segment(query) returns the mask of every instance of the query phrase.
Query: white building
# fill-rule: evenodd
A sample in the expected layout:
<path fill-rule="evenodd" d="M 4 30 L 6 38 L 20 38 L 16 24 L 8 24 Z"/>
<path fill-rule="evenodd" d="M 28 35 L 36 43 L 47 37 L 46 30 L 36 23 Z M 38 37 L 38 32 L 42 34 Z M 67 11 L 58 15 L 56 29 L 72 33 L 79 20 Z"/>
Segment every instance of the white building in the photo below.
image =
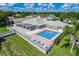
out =
<path fill-rule="evenodd" d="M 43 17 L 43 18 L 39 16 L 35 17 L 27 18 L 28 17 L 24 18 L 16 19 L 16 21 L 14 22 L 16 22 L 14 26 L 9 28 L 12 28 L 14 31 L 15 29 L 18 34 L 19 35 L 23 38 L 29 42 L 33 45 L 35 46 L 45 53 L 47 53 L 49 49 L 50 48 L 51 48 L 54 43 L 54 40 L 52 40 L 50 41 L 45 38 L 43 38 L 37 35 L 36 34 L 48 29 L 49 30 L 58 32 L 58 34 L 53 38 L 55 39 L 64 31 L 54 30 L 54 29 L 59 29 L 59 28 L 63 29 L 64 27 L 68 25 L 69 24 L 64 23 L 60 21 L 50 21 L 46 19 L 48 18 Z M 39 41 L 40 43 L 41 44 L 38 43 Z M 53 29 L 51 28 L 55 28 Z M 35 41 L 36 39 L 36 43 Z M 14 20 L 15 20 L 15 19 L 14 18 Z M 45 25 L 46 25 L 46 26 L 45 27 Z M 49 27 L 50 27 L 50 28 L 49 29 Z M 42 45 L 43 44 L 45 45 Z"/>
<path fill-rule="evenodd" d="M 60 21 L 47 21 L 47 23 L 46 24 L 52 28 L 55 28 L 62 29 L 66 26 L 68 26 L 68 24 Z"/>
<path fill-rule="evenodd" d="M 42 18 L 39 16 L 34 17 L 30 16 L 32 17 L 29 16 L 31 18 L 28 18 L 28 15 L 26 18 L 15 19 L 13 19 L 17 21 L 14 21 L 18 24 L 29 24 L 34 25 L 38 27 L 40 26 L 43 27 L 41 26 L 46 25 L 48 27 L 55 29 L 62 29 L 66 26 L 68 26 L 68 24 L 61 21 L 54 21 L 56 20 L 52 21 L 54 20 L 50 21 L 52 20 L 47 20 L 47 18 Z"/>
<path fill-rule="evenodd" d="M 55 15 L 49 14 L 47 18 L 49 20 L 54 20 L 52 21 L 57 20 L 57 17 Z"/>
<path fill-rule="evenodd" d="M 48 27 L 59 29 L 59 28 L 62 29 L 66 26 L 68 26 L 68 24 L 61 21 L 51 21 L 46 19 L 48 18 L 42 18 L 40 16 L 33 18 L 26 21 L 21 22 L 24 23 L 36 25 L 38 26 L 46 24 Z"/>

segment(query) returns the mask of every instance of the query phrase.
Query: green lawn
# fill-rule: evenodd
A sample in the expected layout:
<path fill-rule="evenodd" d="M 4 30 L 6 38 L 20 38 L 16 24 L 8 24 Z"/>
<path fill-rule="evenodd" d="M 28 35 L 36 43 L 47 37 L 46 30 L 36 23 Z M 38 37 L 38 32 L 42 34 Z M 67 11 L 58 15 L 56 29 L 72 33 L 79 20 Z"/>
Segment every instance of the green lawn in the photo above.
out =
<path fill-rule="evenodd" d="M 53 48 L 52 46 L 52 48 L 49 52 L 48 54 L 44 54 L 35 47 L 29 43 L 19 36 L 17 35 L 13 35 L 8 37 L 7 36 L 6 41 L 2 42 L 2 49 L 0 49 L 0 55 L 11 55 L 15 56 L 13 55 L 20 56 L 18 55 L 25 56 L 72 56 L 73 55 L 74 57 L 75 53 L 73 52 L 74 53 L 70 53 L 70 46 L 66 46 L 66 44 L 64 44 L 68 41 L 66 39 L 70 38 L 67 36 L 69 35 L 65 35 L 59 44 L 55 44 Z M 3 32 L 6 30 L 5 28 Z M 0 29 L 0 31 L 1 31 L 1 30 Z"/>
<path fill-rule="evenodd" d="M 35 56 L 38 55 L 43 55 L 38 49 L 30 44 L 19 36 L 17 35 L 14 35 L 7 37 L 5 42 L 2 43 L 3 47 L 4 49 L 5 47 L 4 51 L 7 51 L 5 53 L 1 54 L 3 53 L 0 53 L 0 54 L 5 55 L 5 54 L 6 53 L 6 55 L 25 55 L 23 56 L 28 55 L 28 56 L 32 55 L 30 56 L 35 55 Z M 3 50 L 1 51 L 3 52 Z"/>
<path fill-rule="evenodd" d="M 51 55 L 58 56 L 74 56 L 75 55 L 74 51 L 73 53 L 70 53 L 70 46 L 66 44 L 67 42 L 68 41 L 64 40 L 68 38 L 67 34 L 66 36 L 64 36 L 63 40 L 57 45 L 54 46 L 48 54 L 49 55 L 53 56 Z"/>
<path fill-rule="evenodd" d="M 10 30 L 7 29 L 7 27 L 0 27 L 0 33 L 6 32 Z"/>

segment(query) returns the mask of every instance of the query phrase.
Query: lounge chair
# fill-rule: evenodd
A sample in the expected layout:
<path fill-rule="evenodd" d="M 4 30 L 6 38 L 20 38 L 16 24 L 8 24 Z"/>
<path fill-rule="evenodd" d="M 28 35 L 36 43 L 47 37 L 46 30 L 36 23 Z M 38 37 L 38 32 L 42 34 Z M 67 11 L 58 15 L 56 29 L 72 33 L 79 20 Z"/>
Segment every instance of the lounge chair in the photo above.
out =
<path fill-rule="evenodd" d="M 44 47 L 47 49 L 48 47 L 49 46 Z"/>
<path fill-rule="evenodd" d="M 37 40 L 32 40 L 35 42 Z"/>
<path fill-rule="evenodd" d="M 43 46 L 44 44 L 45 43 L 40 44 Z"/>

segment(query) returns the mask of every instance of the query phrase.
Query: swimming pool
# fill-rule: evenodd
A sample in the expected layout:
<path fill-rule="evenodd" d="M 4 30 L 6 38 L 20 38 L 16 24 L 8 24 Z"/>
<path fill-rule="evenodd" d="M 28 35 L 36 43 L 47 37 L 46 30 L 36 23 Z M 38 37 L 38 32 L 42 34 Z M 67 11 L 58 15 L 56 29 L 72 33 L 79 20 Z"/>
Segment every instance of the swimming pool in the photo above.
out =
<path fill-rule="evenodd" d="M 50 40 L 55 37 L 58 33 L 59 32 L 56 32 L 48 30 L 45 30 L 37 34 L 38 35 L 49 40 Z"/>

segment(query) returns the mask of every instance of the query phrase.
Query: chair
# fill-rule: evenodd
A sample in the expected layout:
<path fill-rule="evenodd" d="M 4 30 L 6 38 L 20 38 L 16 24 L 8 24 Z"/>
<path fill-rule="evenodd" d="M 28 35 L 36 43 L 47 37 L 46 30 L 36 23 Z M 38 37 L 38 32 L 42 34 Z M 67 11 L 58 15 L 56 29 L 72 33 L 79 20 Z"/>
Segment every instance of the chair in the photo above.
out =
<path fill-rule="evenodd" d="M 44 44 L 45 43 L 40 44 L 43 46 Z"/>

